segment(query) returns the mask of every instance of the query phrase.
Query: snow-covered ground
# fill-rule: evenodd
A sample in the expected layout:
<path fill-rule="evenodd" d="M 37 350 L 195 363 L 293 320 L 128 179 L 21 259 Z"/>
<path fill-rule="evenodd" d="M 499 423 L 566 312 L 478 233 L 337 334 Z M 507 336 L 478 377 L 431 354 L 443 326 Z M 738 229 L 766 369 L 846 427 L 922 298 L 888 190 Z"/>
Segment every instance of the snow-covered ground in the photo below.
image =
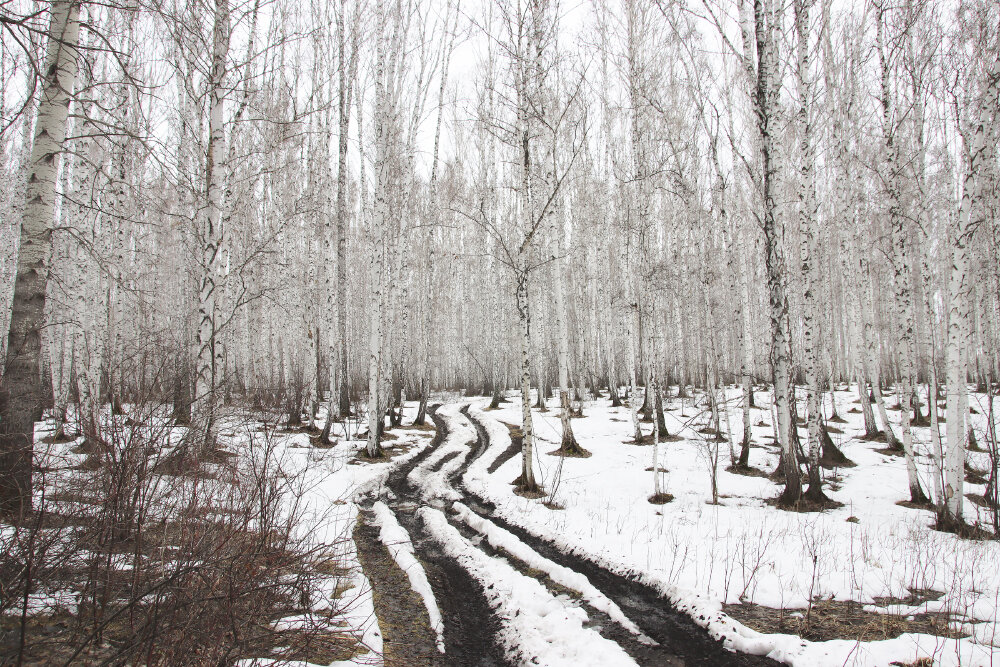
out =
<path fill-rule="evenodd" d="M 500 624 L 499 641 L 510 658 L 542 664 L 634 665 L 621 646 L 600 634 L 579 601 L 553 591 L 524 572 L 539 571 L 645 643 L 654 644 L 619 607 L 582 574 L 552 562 L 511 533 L 467 507 L 448 478 L 472 459 L 463 477 L 465 489 L 494 503 L 503 519 L 619 573 L 633 575 L 658 590 L 729 647 L 799 666 L 911 664 L 923 656 L 945 666 L 999 665 L 1000 543 L 965 540 L 932 530 L 932 512 L 896 505 L 908 497 L 904 459 L 878 452 L 884 444 L 860 441 L 863 423 L 854 392 L 836 392 L 839 412 L 847 421 L 832 438 L 858 467 L 829 471 L 828 495 L 844 505 L 818 514 L 780 511 L 767 503 L 781 488 L 769 479 L 728 473 L 729 444 L 719 442 L 719 505 L 711 505 L 709 451 L 717 443 L 698 431 L 708 420 L 703 407 L 673 399 L 667 405 L 667 429 L 684 439 L 660 445 L 663 489 L 675 498 L 665 505 L 650 504 L 653 447 L 627 444 L 633 433 L 628 408 L 610 408 L 606 399 L 585 404 L 586 417 L 572 420 L 576 436 L 592 457 L 561 459 L 547 454 L 558 447 L 560 427 L 554 400 L 545 414 L 535 410 L 538 478 L 555 496 L 532 501 L 512 494 L 511 482 L 521 473 L 519 453 L 491 473 L 487 472 L 511 442 L 507 424 L 520 425 L 519 401 L 495 411 L 484 411 L 485 400 L 474 400 L 470 415 L 485 426 L 491 445 L 478 459 L 469 445 L 476 431 L 458 410 L 466 400 L 441 407 L 450 435 L 407 476 L 425 506 L 418 512 L 424 532 L 481 583 Z M 329 598 L 337 604 L 336 630 L 357 635 L 364 650 L 344 666 L 381 664 L 382 639 L 370 586 L 350 535 L 358 519 L 360 498 L 393 498 L 385 483 L 390 471 L 419 454 L 430 442 L 431 432 L 400 429 L 387 444 L 405 449 L 390 462 L 360 464 L 353 460 L 363 441 L 342 442 L 330 450 L 311 446 L 305 433 L 276 433 L 274 454 L 297 486 L 304 530 L 314 542 L 329 545 L 341 572 Z M 723 605 L 746 603 L 805 612 L 810 600 L 856 601 L 872 612 L 908 615 L 942 611 L 954 615 L 953 627 L 969 635 L 959 640 L 914 633 L 883 641 L 832 640 L 812 643 L 790 634 L 763 634 L 726 615 Z M 441 649 L 447 630 L 413 543 L 388 506 L 378 501 L 372 509 L 384 543 L 423 600 Z M 751 465 L 767 472 L 776 466 L 767 393 L 759 391 L 752 419 Z M 224 447 L 250 457 L 246 444 L 260 425 L 241 417 L 222 427 Z M 929 428 L 916 428 L 919 465 L 926 491 L 932 488 Z M 729 391 L 729 429 L 743 433 L 738 390 Z M 64 465 L 79 462 L 71 444 L 52 445 L 49 459 Z M 941 592 L 941 597 L 910 606 L 885 602 L 927 590 Z M 986 454 L 973 452 L 968 459 L 974 468 L 986 468 Z M 982 429 L 984 411 L 973 397 L 974 425 Z M 983 510 L 969 501 L 966 517 L 977 518 Z M 983 485 L 967 485 L 966 492 L 982 494 Z M 415 405 L 408 405 L 404 424 L 412 421 Z M 498 551 L 484 553 L 479 540 Z"/>
<path fill-rule="evenodd" d="M 665 489 L 676 498 L 663 506 L 646 501 L 653 492 L 652 447 L 624 444 L 632 435 L 630 410 L 609 407 L 607 399 L 585 404 L 585 417 L 572 420 L 576 438 L 594 456 L 584 459 L 561 459 L 546 454 L 558 447 L 560 429 L 557 410 L 534 412 L 538 443 L 537 472 L 548 490 L 555 489 L 560 460 L 563 464 L 555 501 L 565 509 L 551 509 L 541 502 L 512 495 L 510 482 L 520 473 L 520 454 L 489 475 L 487 469 L 510 442 L 506 423 L 520 425 L 520 403 L 516 399 L 496 411 L 473 410 L 472 415 L 483 419 L 491 436 L 491 449 L 473 463 L 464 477 L 467 488 L 497 505 L 497 512 L 508 521 L 619 572 L 634 574 L 659 589 L 698 622 L 739 650 L 768 655 L 792 665 L 887 665 L 926 657 L 941 665 L 990 665 L 1000 662 L 1000 635 L 997 624 L 1000 601 L 1000 544 L 994 541 L 973 541 L 932 530 L 933 512 L 895 504 L 908 498 L 904 458 L 876 452 L 885 445 L 857 440 L 864 429 L 856 392 L 836 392 L 839 412 L 847 421 L 832 438 L 858 467 L 832 471 L 827 494 L 844 506 L 820 513 L 793 513 L 766 504 L 781 488 L 769 479 L 728 473 L 728 443 L 720 443 L 718 479 L 720 504 L 712 506 L 707 436 L 696 431 L 707 423 L 701 407 L 671 399 L 667 406 L 667 429 L 685 439 L 660 445 Z M 722 605 L 742 602 L 805 611 L 810 599 L 861 602 L 871 611 L 886 612 L 876 598 L 903 598 L 918 590 L 939 591 L 942 597 L 910 608 L 888 607 L 894 613 L 949 612 L 962 619 L 952 624 L 970 636 L 959 640 L 909 633 L 890 640 L 866 642 L 843 640 L 809 642 L 792 635 L 760 634 L 722 613 Z M 772 430 L 767 394 L 759 391 L 752 417 L 754 444 L 771 443 Z M 916 428 L 919 465 L 926 492 L 931 492 L 930 429 Z M 759 446 L 751 449 L 751 465 L 767 472 L 776 468 L 777 451 Z M 743 428 L 737 390 L 729 391 L 730 425 L 738 440 Z M 985 469 L 985 454 L 969 453 L 972 466 Z M 980 516 L 982 509 L 968 501 L 964 509 L 968 518 Z M 966 492 L 982 494 L 983 486 L 967 485 Z M 889 411 L 898 432 L 899 411 Z M 981 429 L 984 417 L 974 414 L 974 424 Z"/>

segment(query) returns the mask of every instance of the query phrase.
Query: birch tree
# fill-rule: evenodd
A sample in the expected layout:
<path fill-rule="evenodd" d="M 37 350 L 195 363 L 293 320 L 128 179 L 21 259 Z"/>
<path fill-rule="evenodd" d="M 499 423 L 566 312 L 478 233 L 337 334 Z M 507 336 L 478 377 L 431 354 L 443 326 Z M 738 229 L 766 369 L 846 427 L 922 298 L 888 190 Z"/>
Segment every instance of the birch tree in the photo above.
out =
<path fill-rule="evenodd" d="M 773 125 L 777 95 L 777 64 L 773 34 L 775 22 L 780 20 L 783 10 L 772 8 L 767 0 L 754 0 L 753 5 L 755 43 L 757 59 L 757 77 L 754 104 L 760 141 L 761 169 L 761 186 L 763 202 L 763 226 L 771 327 L 770 355 L 773 381 L 773 398 L 777 419 L 776 430 L 781 449 L 781 468 L 785 478 L 785 486 L 778 503 L 786 506 L 797 504 L 801 495 L 801 483 L 797 452 L 793 442 L 790 388 L 789 333 L 787 328 L 788 304 L 785 282 L 785 263 L 776 214 L 775 191 L 777 172 L 773 143 Z"/>
<path fill-rule="evenodd" d="M 976 54 L 984 59 L 980 75 L 972 68 L 967 77 L 967 102 L 961 103 L 955 95 L 956 113 L 962 139 L 962 161 L 961 194 L 959 209 L 949 232 L 951 263 L 948 279 L 948 310 L 946 356 L 947 372 L 947 440 L 944 464 L 944 509 L 938 523 L 948 528 L 963 521 L 963 488 L 968 416 L 968 350 L 970 303 L 969 246 L 981 223 L 984 209 L 981 204 L 984 163 L 987 154 L 986 135 L 998 110 L 997 100 L 1000 93 L 1000 49 L 995 48 L 991 54 L 987 51 Z"/>
<path fill-rule="evenodd" d="M 884 3 L 880 2 L 878 8 L 877 44 L 881 74 L 880 80 L 882 124 L 887 175 L 885 179 L 888 214 L 891 228 L 893 249 L 892 264 L 894 277 L 896 301 L 902 325 L 902 332 L 899 359 L 901 385 L 900 394 L 902 445 L 906 461 L 910 498 L 913 503 L 926 504 L 928 500 L 921 487 L 914 458 L 911 419 L 912 381 L 912 361 L 915 350 L 913 335 L 913 301 L 910 287 L 909 260 L 909 235 L 900 200 L 900 168 L 896 134 L 894 106 L 890 80 L 890 64 L 884 37 L 886 16 L 884 10 Z"/>
<path fill-rule="evenodd" d="M 45 401 L 41 379 L 42 332 L 55 205 L 55 190 L 60 156 L 65 138 L 70 101 L 77 77 L 80 4 L 73 0 L 55 0 L 51 3 L 47 47 L 34 137 L 29 162 L 28 188 L 21 227 L 12 312 L 7 340 L 3 377 L 0 381 L 0 463 L 4 472 L 0 475 L 0 514 L 19 518 L 31 509 L 34 423 L 40 419 Z"/>

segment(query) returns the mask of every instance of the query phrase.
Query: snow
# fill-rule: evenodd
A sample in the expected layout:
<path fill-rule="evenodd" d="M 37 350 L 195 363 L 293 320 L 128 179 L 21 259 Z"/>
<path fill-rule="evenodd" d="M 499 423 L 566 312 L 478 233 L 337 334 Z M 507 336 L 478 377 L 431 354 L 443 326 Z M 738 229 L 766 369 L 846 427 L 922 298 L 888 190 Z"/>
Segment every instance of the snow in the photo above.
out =
<path fill-rule="evenodd" d="M 439 652 L 445 653 L 444 634 L 444 626 L 441 613 L 423 567 L 414 555 L 414 548 L 408 533 L 398 522 L 392 511 L 383 502 L 376 502 L 372 508 L 375 518 L 375 522 L 380 528 L 380 540 L 387 548 L 398 567 L 407 574 L 413 591 L 420 595 L 427 610 L 431 626 L 437 637 L 436 643 Z"/>
<path fill-rule="evenodd" d="M 720 504 L 712 506 L 706 448 L 712 446 L 698 430 L 707 420 L 700 407 L 668 401 L 667 427 L 685 440 L 661 444 L 661 465 L 667 468 L 664 489 L 676 498 L 665 506 L 648 503 L 654 487 L 649 467 L 653 448 L 622 444 L 632 436 L 629 409 L 608 407 L 606 400 L 585 405 L 586 417 L 573 420 L 575 436 L 594 455 L 588 459 L 564 459 L 556 501 L 566 508 L 558 511 L 512 494 L 509 483 L 521 469 L 519 454 L 489 475 L 486 469 L 510 443 L 508 430 L 501 422 L 521 424 L 518 402 L 495 411 L 471 410 L 470 415 L 483 421 L 491 436 L 491 447 L 466 471 L 465 488 L 493 503 L 503 519 L 622 574 L 635 576 L 654 587 L 732 649 L 772 656 L 790 665 L 839 665 L 879 666 L 926 657 L 941 665 L 989 665 L 1000 661 L 997 610 L 1000 594 L 1000 544 L 966 540 L 930 529 L 933 512 L 896 505 L 908 497 L 904 459 L 875 451 L 885 445 L 857 440 L 863 432 L 862 414 L 851 412 L 857 392 L 836 392 L 844 433 L 832 438 L 859 467 L 836 470 L 838 487 L 827 494 L 845 506 L 820 513 L 790 513 L 767 505 L 764 499 L 777 497 L 780 487 L 768 479 L 727 473 L 728 445 L 722 442 L 718 475 Z M 967 619 L 953 625 L 975 636 L 958 640 L 912 634 L 877 642 L 836 641 L 809 642 L 792 635 L 758 633 L 723 613 L 721 605 L 748 602 L 778 608 L 807 608 L 811 599 L 851 600 L 872 606 L 879 597 L 904 597 L 917 588 L 944 592 L 940 601 L 917 605 L 909 612 L 949 611 Z M 535 412 L 538 478 L 551 490 L 560 459 L 546 455 L 559 446 L 558 410 Z M 766 392 L 756 392 L 760 408 L 752 411 L 754 443 L 765 444 L 772 434 Z M 926 491 L 932 490 L 929 428 L 914 428 L 919 466 Z M 756 447 L 751 450 L 751 465 L 768 472 L 777 465 L 776 450 Z M 737 389 L 727 394 L 732 432 L 743 432 Z M 970 463 L 984 469 L 984 454 L 970 453 Z M 967 517 L 976 518 L 978 507 L 967 502 Z M 982 493 L 982 486 L 967 485 L 966 491 Z M 890 412 L 897 431 L 899 412 Z"/>
<path fill-rule="evenodd" d="M 539 582 L 518 572 L 504 560 L 490 556 L 477 549 L 452 526 L 440 510 L 424 506 L 417 512 L 431 536 L 475 578 L 482 583 L 489 603 L 496 611 L 501 623 L 499 639 L 511 660 L 551 667 L 624 666 L 636 664 L 619 645 L 601 636 L 596 629 L 584 626 L 589 620 L 585 611 L 562 598 L 556 598 Z"/>
<path fill-rule="evenodd" d="M 683 440 L 660 445 L 665 490 L 676 497 L 668 505 L 650 505 L 652 448 L 624 444 L 632 435 L 629 409 L 608 407 L 606 399 L 584 405 L 587 416 L 573 421 L 576 439 L 594 455 L 587 459 L 557 459 L 547 454 L 559 446 L 558 411 L 535 412 L 537 478 L 555 494 L 560 510 L 512 494 L 510 483 L 521 471 L 519 454 L 490 474 L 488 469 L 511 443 L 506 423 L 520 424 L 519 403 L 492 412 L 472 407 L 468 413 L 486 427 L 490 446 L 470 463 L 461 480 L 467 490 L 496 506 L 496 513 L 508 522 L 619 573 L 647 583 L 731 649 L 768 656 L 790 665 L 880 667 L 927 658 L 944 667 L 975 667 L 1000 663 L 998 612 L 1000 596 L 1000 543 L 964 540 L 932 529 L 933 513 L 896 504 L 908 497 L 904 459 L 877 451 L 884 445 L 858 440 L 864 425 L 853 392 L 837 391 L 838 412 L 848 420 L 832 438 L 858 466 L 829 473 L 827 494 L 844 505 L 821 513 L 786 513 L 763 502 L 778 495 L 779 487 L 769 479 L 727 473 L 728 443 L 720 443 L 719 505 L 711 505 L 707 450 L 717 445 L 696 430 L 707 422 L 702 406 L 668 400 L 667 426 Z M 576 600 L 549 592 L 540 582 L 517 571 L 508 561 L 479 551 L 436 507 L 450 506 L 456 518 L 500 551 L 547 575 L 642 640 L 640 628 L 584 576 L 548 560 L 506 530 L 468 509 L 448 480 L 471 456 L 476 433 L 454 403 L 439 408 L 449 425 L 449 435 L 408 477 L 428 505 L 417 512 L 429 534 L 481 583 L 501 622 L 500 642 L 512 659 L 546 665 L 634 665 L 619 645 L 603 637 Z M 366 652 L 340 665 L 381 664 L 382 640 L 369 583 L 362 570 L 351 535 L 359 514 L 359 504 L 386 492 L 385 479 L 395 467 L 422 453 L 430 435 L 403 430 L 394 443 L 412 447 L 390 462 L 357 464 L 351 462 L 363 442 L 344 440 L 332 449 L 311 448 L 305 434 L 277 434 L 275 457 L 297 486 L 303 533 L 325 546 L 346 574 L 331 579 L 323 604 L 337 609 L 336 629 L 357 635 Z M 869 612 L 908 615 L 931 613 L 952 614 L 952 627 L 969 635 L 956 640 L 912 632 L 885 641 L 806 641 L 795 635 L 759 633 L 726 614 L 723 605 L 743 602 L 805 612 L 812 599 L 858 602 Z M 377 501 L 373 508 L 383 543 L 423 600 L 443 651 L 443 619 L 409 536 L 386 505 Z M 777 452 L 765 446 L 773 433 L 766 392 L 757 392 L 758 409 L 753 409 L 751 465 L 767 472 L 777 465 Z M 256 429 L 245 419 L 235 418 L 221 429 L 230 449 L 252 456 L 248 443 Z M 926 492 L 932 490 L 929 428 L 914 428 L 918 466 Z M 82 460 L 68 443 L 48 446 L 45 456 L 54 469 L 66 469 Z M 884 602 L 924 588 L 942 593 L 940 599 L 913 604 Z M 727 391 L 732 433 L 743 432 L 738 390 Z M 31 609 L 74 604 L 41 591 L 30 601 Z M 974 426 L 983 429 L 985 408 L 972 396 Z M 968 461 L 978 469 L 986 468 L 986 453 L 969 452 Z M 967 518 L 986 519 L 977 504 L 965 503 Z M 58 491 L 57 474 L 45 480 L 45 493 Z M 967 484 L 966 492 L 983 493 L 983 485 Z M 311 619 L 283 618 L 285 626 Z"/>

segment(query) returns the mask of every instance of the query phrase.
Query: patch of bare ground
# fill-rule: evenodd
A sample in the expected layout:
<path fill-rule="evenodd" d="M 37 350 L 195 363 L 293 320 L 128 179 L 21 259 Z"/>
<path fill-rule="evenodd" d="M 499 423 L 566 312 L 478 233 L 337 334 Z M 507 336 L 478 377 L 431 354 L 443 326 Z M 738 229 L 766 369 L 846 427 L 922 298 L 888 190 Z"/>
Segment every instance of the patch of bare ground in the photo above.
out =
<path fill-rule="evenodd" d="M 575 449 L 568 449 L 563 447 L 546 453 L 549 455 L 570 458 L 578 458 L 583 459 L 590 458 L 593 454 L 589 451 L 579 446 Z"/>
<path fill-rule="evenodd" d="M 384 430 L 379 439 L 382 443 L 396 440 L 399 437 L 390 431 L 389 429 Z M 356 438 L 358 440 L 367 440 L 369 433 L 366 429 L 365 431 L 357 435 Z"/>
<path fill-rule="evenodd" d="M 724 612 L 758 632 L 795 634 L 811 641 L 843 640 L 856 641 L 876 641 L 896 638 L 905 633 L 927 634 L 953 639 L 969 636 L 951 627 L 951 622 L 959 619 L 946 612 L 923 612 L 905 616 L 888 612 L 866 610 L 865 605 L 852 601 L 820 600 L 805 609 L 783 609 L 748 603 L 723 605 Z M 886 608 L 890 605 L 916 606 L 933 597 L 922 598 L 912 595 L 905 599 L 876 599 L 876 606 Z"/>
<path fill-rule="evenodd" d="M 513 493 L 518 496 L 529 499 L 537 499 L 545 497 L 547 494 L 541 486 L 536 484 L 533 488 L 527 488 L 523 485 L 522 476 L 519 476 L 510 483 L 514 486 Z"/>
<path fill-rule="evenodd" d="M 294 434 L 305 433 L 313 436 L 321 434 L 321 429 L 314 424 L 316 423 L 310 424 L 306 421 L 300 421 L 299 423 L 291 424 L 286 423 L 279 426 L 276 430 L 277 433 L 284 434 Z"/>
<path fill-rule="evenodd" d="M 209 480 L 218 478 L 214 470 L 208 469 L 205 465 L 225 466 L 231 464 L 231 460 L 236 455 L 216 447 L 212 447 L 197 457 L 184 447 L 179 447 L 166 456 L 156 460 L 153 469 L 155 473 L 167 476 L 184 477 L 194 479 Z M 103 465 L 99 462 L 87 465 L 91 461 L 99 457 L 93 453 L 89 453 L 81 466 L 82 469 L 95 470 Z"/>
<path fill-rule="evenodd" d="M 101 643 L 94 643 L 79 651 L 79 619 L 64 610 L 53 613 L 28 616 L 24 625 L 24 652 L 18 651 L 22 627 L 20 615 L 0 615 L 0 655 L 6 656 L 3 664 L 21 664 L 27 667 L 68 664 L 122 664 L 123 649 L 134 632 L 127 614 L 103 623 Z M 317 633 L 309 630 L 261 628 L 246 628 L 240 640 L 241 649 L 233 652 L 232 659 L 301 662 L 313 664 L 326 664 L 348 660 L 362 652 L 358 639 L 350 634 L 334 631 Z M 226 642 L 234 641 L 233 632 L 229 629 L 220 639 Z M 187 662 L 177 655 L 180 664 L 198 664 Z M 145 609 L 137 609 L 137 613 L 145 613 Z"/>
<path fill-rule="evenodd" d="M 654 444 L 654 439 L 652 434 L 645 434 L 638 441 L 633 438 L 623 441 L 623 444 L 626 444 L 638 446 L 649 446 Z M 661 444 L 671 442 L 684 441 L 683 437 L 672 434 L 660 435 L 659 440 Z"/>
<path fill-rule="evenodd" d="M 984 529 L 977 525 L 967 523 L 963 520 L 950 517 L 943 516 L 939 514 L 933 526 L 934 530 L 950 533 L 964 539 L 983 541 L 986 540 L 994 540 L 1000 537 Z"/>
<path fill-rule="evenodd" d="M 382 463 L 390 461 L 392 457 L 383 448 L 382 453 L 373 456 L 368 454 L 366 449 L 362 448 L 358 452 L 348 463 L 349 464 Z"/>
<path fill-rule="evenodd" d="M 823 512 L 827 510 L 844 507 L 843 503 L 829 498 L 825 498 L 821 501 L 815 501 L 803 496 L 798 502 L 791 504 L 784 504 L 779 502 L 781 497 L 765 500 L 765 504 L 787 511 L 801 513 Z"/>
<path fill-rule="evenodd" d="M 423 424 L 412 424 L 404 426 L 398 427 L 405 431 L 433 432 L 436 428 L 431 424 L 426 422 Z"/>
<path fill-rule="evenodd" d="M 766 472 L 752 466 L 731 465 L 725 468 L 725 471 L 734 474 L 750 477 L 756 477 L 765 478 L 770 475 Z"/>
<path fill-rule="evenodd" d="M 508 461 L 521 452 L 523 440 L 523 434 L 520 428 L 505 422 L 501 422 L 507 427 L 510 433 L 511 443 L 490 465 L 487 470 L 489 474 L 492 474 Z"/>
<path fill-rule="evenodd" d="M 543 489 L 531 490 L 524 489 L 520 486 L 516 486 L 513 490 L 513 494 L 527 499 L 534 500 L 546 497 L 548 494 Z"/>
<path fill-rule="evenodd" d="M 964 468 L 966 483 L 980 485 L 988 484 L 987 471 L 978 470 L 970 465 L 966 461 Z"/>
<path fill-rule="evenodd" d="M 270 640 L 247 651 L 246 658 L 295 663 L 326 665 L 339 661 L 348 661 L 355 656 L 367 653 L 367 648 L 363 646 L 354 635 L 338 632 L 326 632 L 318 634 L 300 630 L 284 629 L 274 631 Z"/>
<path fill-rule="evenodd" d="M 334 439 L 328 439 L 328 441 L 324 443 L 320 434 L 314 436 L 310 436 L 309 440 L 312 447 L 319 449 L 331 449 L 335 447 L 338 441 Z"/>
<path fill-rule="evenodd" d="M 930 501 L 918 502 L 914 502 L 910 500 L 897 501 L 896 505 L 910 509 L 931 510 L 935 510 L 934 504 Z"/>
<path fill-rule="evenodd" d="M 68 544 L 66 555 L 55 551 L 51 544 L 46 559 L 34 565 L 32 592 L 52 599 L 41 610 L 23 615 L 21 605 L 5 602 L 0 621 L 0 664 L 38 665 L 81 664 L 129 664 L 149 661 L 153 664 L 233 664 L 241 660 L 266 659 L 324 664 L 353 658 L 361 647 L 357 638 L 339 628 L 329 609 L 310 607 L 320 597 L 333 602 L 348 589 L 337 581 L 329 594 L 314 588 L 317 577 L 339 579 L 345 572 L 332 561 L 289 549 L 293 546 L 279 537 L 237 528 L 232 522 L 172 521 L 146 525 L 139 539 L 115 538 L 93 517 L 77 516 L 75 522 L 59 525 Z M 311 621 L 294 630 L 274 625 L 281 619 L 308 613 Z M 134 567 L 150 556 L 161 565 L 150 569 Z M 116 553 L 129 560 L 133 566 L 116 566 Z M 59 519 L 57 514 L 49 513 L 45 525 Z M 204 661 L 190 662 L 191 655 L 204 656 Z M 12 563 L 4 556 L 5 575 Z"/>
<path fill-rule="evenodd" d="M 402 441 L 396 444 L 382 446 L 382 454 L 374 457 L 369 457 L 365 448 L 360 449 L 347 464 L 360 464 L 381 463 L 390 461 L 412 450 L 418 443 Z"/>
<path fill-rule="evenodd" d="M 48 444 L 65 444 L 76 441 L 77 437 L 76 435 L 70 435 L 65 433 L 61 434 L 56 434 L 54 433 L 38 439 L 42 442 Z"/>
<path fill-rule="evenodd" d="M 674 496 L 668 493 L 659 493 L 651 496 L 647 499 L 650 504 L 658 505 L 662 505 L 671 502 L 674 498 Z"/>
<path fill-rule="evenodd" d="M 980 494 L 970 493 L 965 494 L 967 499 L 974 504 L 980 507 L 988 509 L 993 509 L 993 505 L 990 501 L 986 499 L 984 495 Z"/>

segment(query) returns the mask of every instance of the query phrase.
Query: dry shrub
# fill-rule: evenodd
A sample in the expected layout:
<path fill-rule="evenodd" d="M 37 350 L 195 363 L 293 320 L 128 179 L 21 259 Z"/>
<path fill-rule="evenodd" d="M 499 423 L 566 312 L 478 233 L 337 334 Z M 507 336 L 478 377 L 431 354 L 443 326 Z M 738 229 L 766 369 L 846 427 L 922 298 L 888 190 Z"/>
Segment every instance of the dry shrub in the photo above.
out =
<path fill-rule="evenodd" d="M 284 466 L 272 429 L 245 428 L 238 457 L 218 459 L 183 475 L 165 474 L 156 464 L 169 453 L 171 427 L 160 409 L 132 410 L 128 416 L 109 417 L 88 435 L 88 466 L 63 467 L 57 491 L 37 504 L 35 514 L 12 526 L 3 526 L 0 563 L 0 664 L 68 664 L 80 662 L 161 665 L 225 665 L 252 658 L 331 661 L 351 657 L 357 640 L 331 628 L 345 601 L 334 599 L 344 588 L 341 568 L 332 573 L 329 566 L 336 545 L 316 544 L 305 527 L 304 480 Z"/>

